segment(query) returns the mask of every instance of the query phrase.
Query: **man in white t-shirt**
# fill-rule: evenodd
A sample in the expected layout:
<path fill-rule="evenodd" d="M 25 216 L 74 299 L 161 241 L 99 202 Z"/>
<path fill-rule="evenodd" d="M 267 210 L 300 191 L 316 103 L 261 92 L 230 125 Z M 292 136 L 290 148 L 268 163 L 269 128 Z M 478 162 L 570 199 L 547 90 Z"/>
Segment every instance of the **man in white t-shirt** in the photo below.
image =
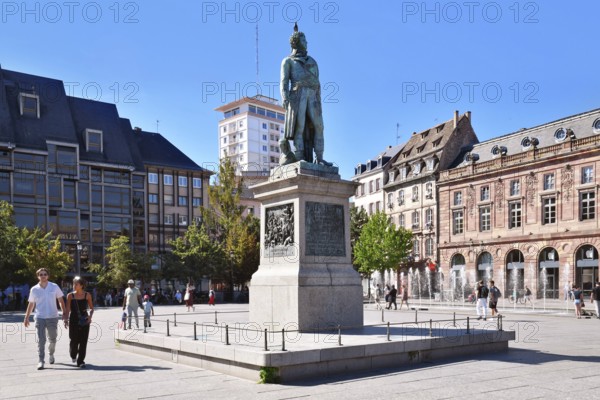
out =
<path fill-rule="evenodd" d="M 57 299 L 60 306 L 65 324 L 67 316 L 65 312 L 65 306 L 63 298 L 63 293 L 59 286 L 49 281 L 49 273 L 46 268 L 41 268 L 36 271 L 39 283 L 31 288 L 28 300 L 29 301 L 24 320 L 24 325 L 27 329 L 29 325 L 29 317 L 35 306 L 35 326 L 37 331 L 38 341 L 38 352 L 39 360 L 37 368 L 39 370 L 44 368 L 45 358 L 45 345 L 47 337 L 49 342 L 49 363 L 54 364 L 55 360 L 54 355 L 57 337 L 57 328 L 59 317 L 57 306 Z"/>
<path fill-rule="evenodd" d="M 129 287 L 125 290 L 123 304 L 123 311 L 127 306 L 128 320 L 128 328 L 131 329 L 131 324 L 132 314 L 136 315 L 135 316 L 135 320 L 136 326 L 139 330 L 138 308 L 142 306 L 142 299 L 140 290 L 135 286 L 135 282 L 131 278 L 128 282 Z"/>

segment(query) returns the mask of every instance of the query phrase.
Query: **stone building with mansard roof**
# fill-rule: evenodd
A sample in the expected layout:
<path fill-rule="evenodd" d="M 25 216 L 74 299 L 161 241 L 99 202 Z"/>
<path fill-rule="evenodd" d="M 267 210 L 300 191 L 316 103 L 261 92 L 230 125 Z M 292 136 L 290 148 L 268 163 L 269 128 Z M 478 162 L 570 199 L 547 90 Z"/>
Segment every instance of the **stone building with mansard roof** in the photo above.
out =
<path fill-rule="evenodd" d="M 465 295 L 477 280 L 488 280 L 493 278 L 505 296 L 523 290 L 526 285 L 539 298 L 562 298 L 565 285 L 572 283 L 582 286 L 587 296 L 598 276 L 598 250 L 600 246 L 600 232 L 596 206 L 600 182 L 596 172 L 600 165 L 600 108 L 505 135 L 474 145 L 460 153 L 452 166 L 441 172 L 437 183 L 440 220 L 445 222 L 439 227 L 439 248 L 441 267 L 446 272 L 448 287 L 454 291 L 454 296 Z"/>

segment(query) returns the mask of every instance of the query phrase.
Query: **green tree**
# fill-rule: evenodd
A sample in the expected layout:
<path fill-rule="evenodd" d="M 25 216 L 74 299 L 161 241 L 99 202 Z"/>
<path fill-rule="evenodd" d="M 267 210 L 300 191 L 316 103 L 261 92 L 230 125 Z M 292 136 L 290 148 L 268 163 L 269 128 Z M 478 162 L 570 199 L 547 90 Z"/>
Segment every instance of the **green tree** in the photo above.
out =
<path fill-rule="evenodd" d="M 359 238 L 363 228 L 366 223 L 368 222 L 369 218 L 368 214 L 363 207 L 350 207 L 350 233 L 351 249 L 352 257 L 354 268 L 358 270 L 359 266 L 355 263 L 354 248 Z"/>
<path fill-rule="evenodd" d="M 203 277 L 212 275 L 222 261 L 222 256 L 220 246 L 209 237 L 204 225 L 192 224 L 188 228 L 184 236 L 169 242 L 173 249 L 172 253 L 177 258 L 170 258 L 166 264 L 166 268 L 165 273 L 172 279 L 197 281 Z"/>
<path fill-rule="evenodd" d="M 88 270 L 97 274 L 97 278 L 98 282 L 101 286 L 110 288 L 117 287 L 122 287 L 130 279 L 138 279 L 142 281 L 142 288 L 145 281 L 149 282 L 156 276 L 151 267 L 153 262 L 152 255 L 143 253 L 135 252 L 131 247 L 129 239 L 126 235 L 111 239 L 110 245 L 106 251 L 107 266 L 105 267 L 99 264 L 92 264 L 88 265 Z"/>
<path fill-rule="evenodd" d="M 388 216 L 382 212 L 378 212 L 370 217 L 368 222 L 364 225 L 361 233 L 354 250 L 355 261 L 359 266 L 359 271 L 370 278 L 373 272 L 378 271 L 383 274 L 386 270 L 392 269 L 396 270 L 401 262 L 407 258 L 412 249 L 412 232 L 401 227 L 397 228 L 390 220 Z"/>
<path fill-rule="evenodd" d="M 235 175 L 235 167 L 230 160 L 225 158 L 221 162 L 215 185 L 209 187 L 209 196 L 211 207 L 203 207 L 202 212 L 203 223 L 206 227 L 209 236 L 218 246 L 216 253 L 219 262 L 214 262 L 215 269 L 212 277 L 228 282 L 230 293 L 233 294 L 233 287 L 235 283 L 241 284 L 246 282 L 257 269 L 259 261 L 259 222 L 251 215 L 244 217 L 245 206 L 240 205 L 240 198 L 243 188 L 243 178 Z"/>
<path fill-rule="evenodd" d="M 18 256 L 21 261 L 17 274 L 30 281 L 34 281 L 36 276 L 35 272 L 40 268 L 46 268 L 53 280 L 59 281 L 63 279 L 68 270 L 72 267 L 74 261 L 68 253 L 61 250 L 61 243 L 58 238 L 52 239 L 50 232 L 46 233 L 37 228 L 31 231 L 27 228 L 23 228 L 19 230 L 17 252 Z"/>
<path fill-rule="evenodd" d="M 14 224 L 13 215 L 13 208 L 7 201 L 0 201 L 0 287 L 5 287 L 11 283 L 22 283 L 23 278 L 16 275 L 17 268 L 20 261 L 17 252 L 17 240 L 19 236 L 19 231 Z"/>

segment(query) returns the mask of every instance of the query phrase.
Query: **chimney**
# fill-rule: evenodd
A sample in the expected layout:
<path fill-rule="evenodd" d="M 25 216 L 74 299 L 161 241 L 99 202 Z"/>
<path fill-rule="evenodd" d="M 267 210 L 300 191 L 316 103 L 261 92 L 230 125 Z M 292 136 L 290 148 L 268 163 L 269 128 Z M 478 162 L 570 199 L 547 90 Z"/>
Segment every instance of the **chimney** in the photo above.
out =
<path fill-rule="evenodd" d="M 468 118 L 470 122 L 472 122 L 471 117 L 471 111 L 466 111 L 465 114 L 467 118 Z"/>
<path fill-rule="evenodd" d="M 141 128 L 136 126 L 135 128 L 134 126 L 134 131 L 137 133 L 141 132 L 142 130 Z"/>
<path fill-rule="evenodd" d="M 458 121 L 459 111 L 457 110 L 455 110 L 454 115 L 454 129 L 456 129 L 458 125 Z"/>

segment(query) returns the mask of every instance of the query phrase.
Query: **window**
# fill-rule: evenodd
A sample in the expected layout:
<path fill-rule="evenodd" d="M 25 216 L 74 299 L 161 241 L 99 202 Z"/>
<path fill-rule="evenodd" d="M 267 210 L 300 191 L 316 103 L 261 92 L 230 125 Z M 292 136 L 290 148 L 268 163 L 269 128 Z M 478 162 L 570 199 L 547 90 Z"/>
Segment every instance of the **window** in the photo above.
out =
<path fill-rule="evenodd" d="M 554 197 L 543 198 L 543 224 L 551 224 L 556 223 L 556 198 Z"/>
<path fill-rule="evenodd" d="M 514 202 L 509 204 L 509 229 L 517 228 L 521 227 L 522 223 L 522 206 L 521 202 Z"/>
<path fill-rule="evenodd" d="M 587 166 L 582 168 L 581 173 L 581 183 L 583 184 L 594 183 L 593 168 L 592 166 Z"/>
<path fill-rule="evenodd" d="M 407 168 L 405 167 L 400 169 L 400 174 L 401 180 L 405 180 L 407 176 Z"/>
<path fill-rule="evenodd" d="M 167 225 L 173 225 L 173 215 L 171 214 L 166 214 L 164 217 L 164 224 Z"/>
<path fill-rule="evenodd" d="M 149 194 L 148 196 L 148 200 L 149 204 L 158 204 L 158 195 L 156 194 Z"/>
<path fill-rule="evenodd" d="M 164 175 L 164 177 L 163 181 L 164 185 L 168 185 L 172 186 L 173 184 L 173 176 L 171 175 Z"/>
<path fill-rule="evenodd" d="M 65 175 L 73 176 L 77 175 L 78 169 L 76 147 L 71 147 L 63 146 L 47 143 L 48 153 L 48 172 Z"/>
<path fill-rule="evenodd" d="M 244 120 L 239 120 L 239 127 L 242 128 L 244 127 Z M 240 138 L 242 138 L 243 133 L 240 133 Z"/>
<path fill-rule="evenodd" d="M 202 199 L 199 197 L 194 197 L 192 203 L 192 204 L 194 207 L 198 207 L 202 205 Z"/>
<path fill-rule="evenodd" d="M 262 129 L 267 129 L 267 123 L 262 123 Z"/>
<path fill-rule="evenodd" d="M 236 108 L 225 112 L 224 114 L 224 118 L 229 118 L 233 116 L 238 115 L 240 112 L 239 108 Z"/>
<path fill-rule="evenodd" d="M 543 178 L 543 189 L 546 190 L 553 190 L 555 187 L 555 178 L 554 173 L 549 173 L 551 174 L 545 174 Z"/>
<path fill-rule="evenodd" d="M 202 182 L 201 178 L 193 178 L 193 188 L 202 188 Z"/>
<path fill-rule="evenodd" d="M 559 128 L 554 134 L 555 141 L 560 142 L 565 140 L 567 136 L 567 133 L 565 129 L 563 128 Z"/>
<path fill-rule="evenodd" d="M 419 256 L 420 252 L 420 243 L 418 239 L 415 239 L 413 243 L 413 255 L 416 256 L 414 257 Z"/>
<path fill-rule="evenodd" d="M 595 192 L 584 192 L 580 194 L 580 220 L 591 220 L 595 219 Z"/>
<path fill-rule="evenodd" d="M 453 211 L 453 234 L 462 234 L 464 229 L 463 220 L 463 211 Z"/>
<path fill-rule="evenodd" d="M 381 178 L 377 178 L 376 181 L 376 191 L 379 191 L 380 190 Z"/>
<path fill-rule="evenodd" d="M 433 185 L 431 182 L 426 184 L 426 198 L 429 199 L 433 199 Z"/>
<path fill-rule="evenodd" d="M 164 204 L 167 205 L 173 205 L 173 195 L 169 195 L 165 194 L 164 197 Z"/>
<path fill-rule="evenodd" d="M 512 180 L 510 183 L 510 196 L 516 196 L 520 195 L 520 181 L 518 180 Z"/>
<path fill-rule="evenodd" d="M 399 217 L 399 226 L 403 228 L 405 228 L 405 218 L 404 214 L 400 214 Z"/>
<path fill-rule="evenodd" d="M 432 238 L 428 238 L 425 242 L 425 255 L 428 256 L 433 256 L 434 243 Z"/>
<path fill-rule="evenodd" d="M 151 184 L 158 184 L 158 174 L 156 173 L 149 173 L 148 176 L 148 183 Z"/>
<path fill-rule="evenodd" d="M 181 206 L 187 206 L 188 202 L 187 199 L 188 201 L 187 197 L 183 196 L 178 196 L 178 205 Z"/>
<path fill-rule="evenodd" d="M 442 138 L 440 138 L 436 140 L 432 143 L 432 147 L 434 148 L 439 146 L 441 142 Z"/>
<path fill-rule="evenodd" d="M 373 181 L 370 181 L 369 184 L 369 193 L 372 193 L 373 191 Z"/>
<path fill-rule="evenodd" d="M 187 177 L 179 176 L 178 179 L 178 183 L 179 187 L 187 187 L 188 185 L 188 181 Z"/>
<path fill-rule="evenodd" d="M 427 160 L 427 167 L 429 171 L 433 171 L 435 166 L 435 158 L 430 158 L 432 159 Z"/>
<path fill-rule="evenodd" d="M 426 228 L 431 229 L 433 228 L 433 210 L 430 208 L 425 210 L 425 220 Z"/>
<path fill-rule="evenodd" d="M 368 207 L 368 211 L 369 215 L 372 215 L 373 213 L 373 203 L 370 203 Z"/>
<path fill-rule="evenodd" d="M 266 145 L 263 145 L 262 148 L 262 150 L 266 152 L 267 150 L 268 152 L 268 149 Z"/>
<path fill-rule="evenodd" d="M 398 204 L 400 205 L 404 205 L 404 190 L 399 190 L 398 193 Z"/>
<path fill-rule="evenodd" d="M 412 189 L 412 200 L 413 202 L 417 202 L 419 199 L 419 190 L 418 186 L 414 186 Z"/>
<path fill-rule="evenodd" d="M 158 224 L 159 222 L 159 215 L 155 213 L 150 213 L 149 216 L 149 224 Z"/>
<path fill-rule="evenodd" d="M 419 211 L 414 211 L 412 214 L 412 228 L 413 230 L 421 228 L 420 227 L 420 215 Z"/>
<path fill-rule="evenodd" d="M 454 192 L 454 200 L 453 205 L 456 206 L 462 205 L 462 192 L 458 191 L 460 192 Z"/>
<path fill-rule="evenodd" d="M 39 96 L 32 94 L 20 93 L 19 98 L 20 114 L 23 116 L 33 117 L 36 118 L 40 118 Z"/>
<path fill-rule="evenodd" d="M 490 198 L 490 187 L 488 186 L 482 186 L 480 190 L 480 200 L 483 201 L 488 201 Z"/>
<path fill-rule="evenodd" d="M 489 231 L 491 228 L 491 211 L 489 206 L 485 206 L 487 207 L 481 207 L 479 211 L 480 211 L 480 231 L 484 232 L 485 231 Z"/>
<path fill-rule="evenodd" d="M 380 212 L 382 209 L 381 205 L 381 201 L 377 201 L 376 204 L 376 212 Z"/>
<path fill-rule="evenodd" d="M 420 163 L 422 162 L 418 162 L 413 165 L 413 175 L 417 175 L 420 174 L 422 164 Z"/>
<path fill-rule="evenodd" d="M 188 224 L 188 220 L 187 216 L 183 215 L 180 215 L 179 218 L 179 225 L 182 226 L 187 226 Z"/>
<path fill-rule="evenodd" d="M 102 131 L 87 129 L 86 132 L 86 150 L 89 152 L 96 152 L 103 153 L 103 142 L 102 137 L 103 133 Z"/>
<path fill-rule="evenodd" d="M 394 199 L 393 197 L 393 193 L 388 193 L 388 206 L 389 208 L 393 208 L 393 203 Z"/>

